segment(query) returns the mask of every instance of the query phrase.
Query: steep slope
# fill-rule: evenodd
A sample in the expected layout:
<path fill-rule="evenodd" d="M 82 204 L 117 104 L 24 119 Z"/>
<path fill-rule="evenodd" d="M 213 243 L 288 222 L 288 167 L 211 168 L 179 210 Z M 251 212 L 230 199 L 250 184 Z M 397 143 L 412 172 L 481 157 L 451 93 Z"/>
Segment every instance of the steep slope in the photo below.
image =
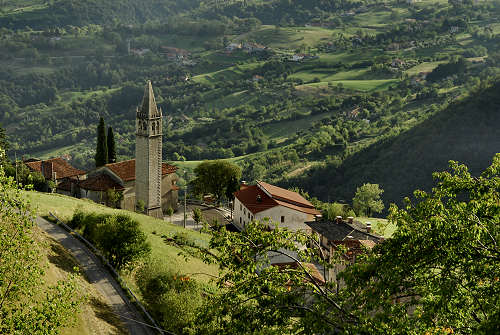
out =
<path fill-rule="evenodd" d="M 158 1 L 152 0 L 104 0 L 100 1 L 96 0 L 56 0 L 45 6 L 33 6 L 26 10 L 21 10 L 13 11 L 10 15 L 0 16 L 0 26 L 4 26 L 12 29 L 20 29 L 26 26 L 38 29 L 42 29 L 50 27 L 70 25 L 77 26 L 91 24 L 107 24 L 111 22 L 132 23 L 143 23 L 149 20 L 160 19 L 165 20 L 167 16 L 176 14 L 195 7 L 199 4 L 199 0 L 162 0 Z"/>
<path fill-rule="evenodd" d="M 357 187 L 367 182 L 380 184 L 385 191 L 383 197 L 386 204 L 390 202 L 401 203 L 403 197 L 412 195 L 413 190 L 418 189 L 429 190 L 433 185 L 432 172 L 447 170 L 449 160 L 455 160 L 466 164 L 472 173 L 477 174 L 491 164 L 491 160 L 494 154 L 500 151 L 500 83 L 498 80 L 495 84 L 461 101 L 454 102 L 444 109 L 410 130 L 395 137 L 382 140 L 347 158 L 338 169 L 329 165 L 310 171 L 309 175 L 287 181 L 308 190 L 313 195 L 326 200 L 343 200 L 350 202 Z"/>

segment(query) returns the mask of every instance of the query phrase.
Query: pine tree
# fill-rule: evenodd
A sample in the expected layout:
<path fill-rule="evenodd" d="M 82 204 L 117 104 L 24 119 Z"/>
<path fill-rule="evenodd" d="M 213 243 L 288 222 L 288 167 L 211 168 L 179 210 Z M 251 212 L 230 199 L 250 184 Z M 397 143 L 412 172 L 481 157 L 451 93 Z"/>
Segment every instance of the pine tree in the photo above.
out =
<path fill-rule="evenodd" d="M 116 161 L 116 149 L 113 131 L 112 128 L 113 127 L 108 127 L 107 140 L 107 144 L 108 156 L 107 154 L 108 159 L 108 163 L 115 163 Z"/>
<path fill-rule="evenodd" d="M 99 167 L 104 165 L 107 164 L 108 158 L 108 154 L 106 136 L 106 130 L 103 118 L 101 116 L 97 130 L 97 145 L 96 150 L 95 161 L 96 167 Z"/>

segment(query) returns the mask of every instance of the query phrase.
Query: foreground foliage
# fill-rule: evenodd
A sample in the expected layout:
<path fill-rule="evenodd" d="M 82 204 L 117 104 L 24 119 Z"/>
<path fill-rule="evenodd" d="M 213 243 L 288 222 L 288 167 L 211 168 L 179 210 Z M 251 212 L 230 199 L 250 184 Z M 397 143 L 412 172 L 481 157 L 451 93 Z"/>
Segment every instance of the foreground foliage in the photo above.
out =
<path fill-rule="evenodd" d="M 55 285 L 47 288 L 43 282 L 44 266 L 40 262 L 40 247 L 34 238 L 34 215 L 30 206 L 23 198 L 19 188 L 12 179 L 5 177 L 3 166 L 0 164 L 0 334 L 59 334 L 61 328 L 72 323 L 81 303 L 81 295 L 77 290 L 75 279 L 71 278 L 67 281 L 60 281 Z"/>
<path fill-rule="evenodd" d="M 324 261 L 310 236 L 281 229 L 266 231 L 266 223 L 250 224 L 245 232 L 234 234 L 223 229 L 213 234 L 209 249 L 203 252 L 206 262 L 216 262 L 221 270 L 217 283 L 222 293 L 213 297 L 199 312 L 196 332 L 208 334 L 280 334 L 284 333 L 393 334 L 491 334 L 499 333 L 500 297 L 500 154 L 496 154 L 491 166 L 479 177 L 472 176 L 464 165 L 451 162 L 451 172 L 436 173 L 437 184 L 430 194 L 416 190 L 417 202 L 407 204 L 403 210 L 391 205 L 390 221 L 397 223 L 398 228 L 393 237 L 357 258 L 357 263 L 350 266 L 340 275 L 346 284 L 336 288 L 333 283 L 321 284 L 308 269 L 306 262 L 316 262 L 328 268 L 331 264 Z M 283 267 L 269 266 L 271 254 L 287 255 L 290 261 L 298 263 L 297 267 Z M 299 246 L 308 244 L 314 247 L 301 251 Z"/>

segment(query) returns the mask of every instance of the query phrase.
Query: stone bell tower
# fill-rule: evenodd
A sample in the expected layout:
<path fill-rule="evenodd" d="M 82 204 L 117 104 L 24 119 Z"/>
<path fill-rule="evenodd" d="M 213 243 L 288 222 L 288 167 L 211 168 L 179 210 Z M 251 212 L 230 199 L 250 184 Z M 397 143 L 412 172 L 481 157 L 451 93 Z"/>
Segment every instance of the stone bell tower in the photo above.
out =
<path fill-rule="evenodd" d="M 141 107 L 136 110 L 136 135 L 135 188 L 136 204 L 140 201 L 144 202 L 145 213 L 150 216 L 161 218 L 163 217 L 161 205 L 162 162 L 162 111 L 158 108 L 156 104 L 151 81 L 148 81 L 146 87 Z"/>

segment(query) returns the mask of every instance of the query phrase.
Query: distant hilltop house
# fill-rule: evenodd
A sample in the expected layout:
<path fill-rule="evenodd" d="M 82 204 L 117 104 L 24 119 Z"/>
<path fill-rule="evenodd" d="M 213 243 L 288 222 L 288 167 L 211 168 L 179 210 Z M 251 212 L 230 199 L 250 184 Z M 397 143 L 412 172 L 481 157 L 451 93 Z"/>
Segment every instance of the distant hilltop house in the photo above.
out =
<path fill-rule="evenodd" d="M 272 222 L 280 225 L 294 231 L 303 230 L 309 230 L 304 222 L 314 220 L 315 216 L 321 214 L 313 205 L 299 194 L 258 180 L 257 185 L 242 185 L 240 190 L 235 193 L 233 222 L 240 230 L 244 230 L 247 224 L 253 221 L 268 219 Z M 274 228 L 270 225 L 270 229 Z"/>
<path fill-rule="evenodd" d="M 242 48 L 242 44 L 240 43 L 233 43 L 235 42 L 228 44 L 225 48 L 226 51 L 230 53 L 236 50 L 241 50 Z"/>
<path fill-rule="evenodd" d="M 144 214 L 163 219 L 163 214 L 168 208 L 177 209 L 178 193 L 176 167 L 162 162 L 162 111 L 157 107 L 151 82 L 147 82 L 145 91 L 141 106 L 136 111 L 136 158 L 129 160 L 105 165 L 88 172 L 74 168 L 65 160 L 61 158 L 55 158 L 43 161 L 32 159 L 24 162 L 31 170 L 40 172 L 45 178 L 56 181 L 57 192 L 79 198 L 87 198 L 99 203 L 132 211 L 139 207 L 144 207 Z M 119 199 L 110 199 L 110 193 L 120 194 Z"/>
<path fill-rule="evenodd" d="M 146 48 L 142 49 L 137 49 L 131 48 L 129 53 L 138 56 L 143 56 L 147 53 L 151 52 L 151 50 Z"/>
<path fill-rule="evenodd" d="M 323 250 L 323 254 L 330 258 L 334 255 L 339 248 L 344 248 L 348 251 L 342 255 L 343 261 L 337 264 L 328 272 L 327 281 L 337 281 L 337 275 L 348 265 L 356 262 L 356 257 L 363 253 L 367 249 L 371 249 L 377 244 L 382 242 L 384 238 L 376 234 L 371 231 L 371 225 L 359 222 L 350 217 L 345 220 L 339 215 L 334 221 L 313 221 L 304 223 L 311 229 L 313 235 L 315 235 L 320 245 Z"/>
<path fill-rule="evenodd" d="M 398 68 L 403 67 L 405 64 L 406 63 L 402 60 L 398 58 L 394 59 L 391 63 L 391 67 Z"/>
<path fill-rule="evenodd" d="M 167 57 L 169 60 L 176 61 L 181 61 L 187 59 L 191 54 L 190 52 L 184 49 L 181 49 L 173 47 L 166 46 L 162 46 L 161 48 L 163 52 Z"/>
<path fill-rule="evenodd" d="M 252 80 L 253 82 L 257 82 L 265 79 L 263 78 L 265 77 L 258 75 L 253 75 Z"/>
<path fill-rule="evenodd" d="M 255 43 L 248 42 L 243 44 L 243 50 L 248 53 L 259 53 L 265 51 L 269 49 L 265 46 L 257 43 Z"/>
<path fill-rule="evenodd" d="M 55 182 L 57 192 L 60 193 L 71 195 L 72 190 L 71 188 L 73 184 L 85 178 L 85 171 L 76 168 L 70 165 L 69 162 L 61 157 L 45 160 L 31 159 L 24 161 L 25 165 L 32 171 L 41 173 L 46 180 L 51 180 Z"/>
<path fill-rule="evenodd" d="M 318 56 L 302 53 L 298 54 L 294 54 L 290 60 L 291 61 L 297 62 L 309 60 L 316 59 L 320 58 Z"/>

